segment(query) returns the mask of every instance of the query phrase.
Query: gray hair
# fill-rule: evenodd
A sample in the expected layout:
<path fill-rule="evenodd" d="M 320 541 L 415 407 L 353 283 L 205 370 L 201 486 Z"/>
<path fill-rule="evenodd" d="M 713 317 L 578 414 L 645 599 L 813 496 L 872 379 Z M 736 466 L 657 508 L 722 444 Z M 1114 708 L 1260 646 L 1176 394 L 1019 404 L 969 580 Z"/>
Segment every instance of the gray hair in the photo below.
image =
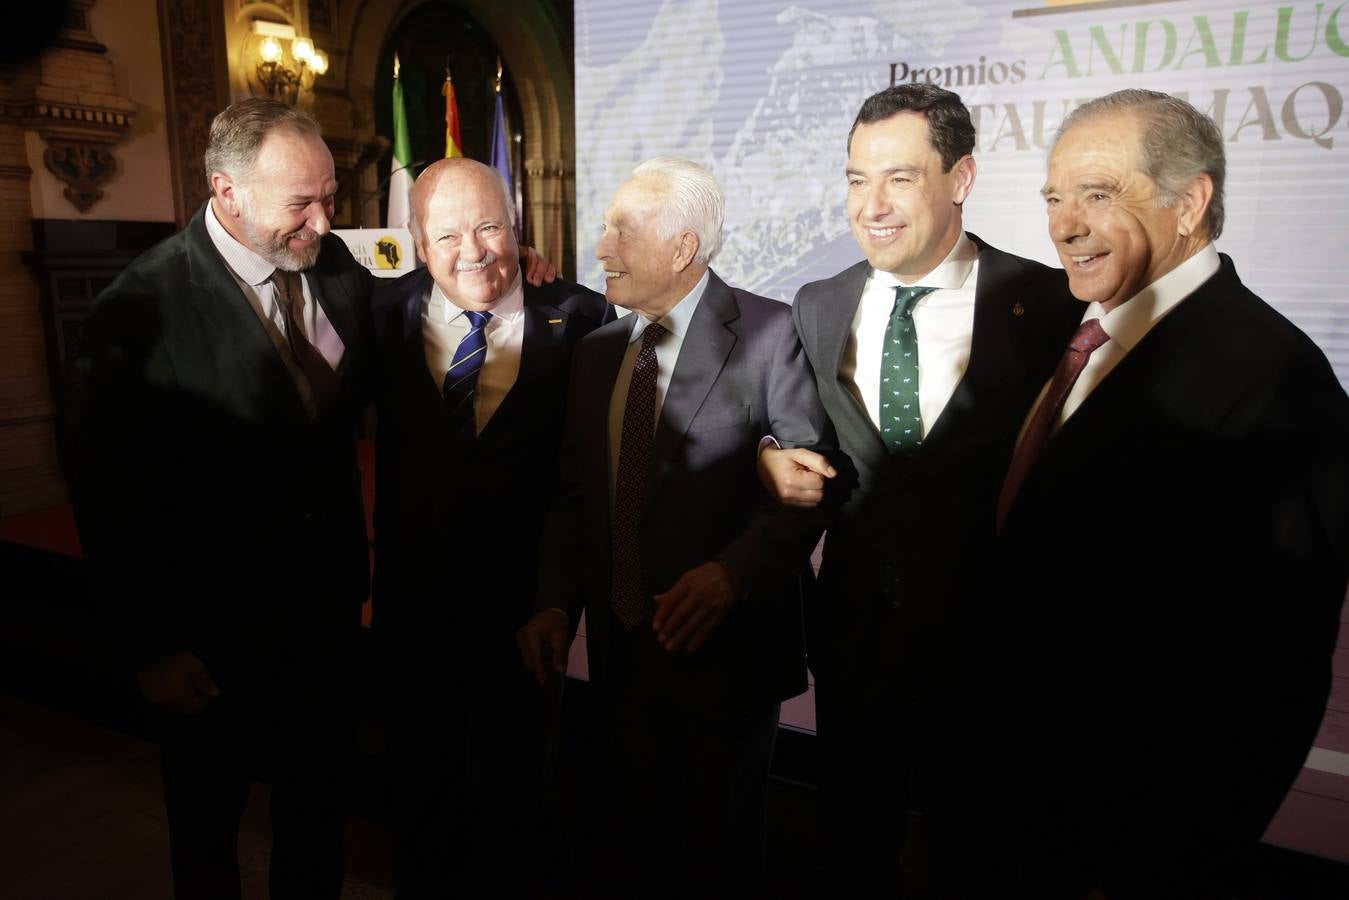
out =
<path fill-rule="evenodd" d="M 512 190 L 505 177 L 499 170 L 460 156 L 454 160 L 463 160 L 457 163 L 440 160 L 428 167 L 415 181 L 408 226 L 414 240 L 419 242 L 425 238 L 422 224 L 424 201 L 417 203 L 418 195 L 415 185 L 421 182 L 423 177 L 431 179 L 426 190 L 434 191 L 440 179 L 448 174 L 443 170 L 450 168 L 460 168 L 472 163 L 469 167 L 490 172 L 489 179 L 499 188 L 509 225 L 515 227 L 517 214 Z"/>
<path fill-rule="evenodd" d="M 307 113 L 278 101 L 260 98 L 249 98 L 233 104 L 217 115 L 212 122 L 204 158 L 206 178 L 210 187 L 213 173 L 220 172 L 240 180 L 247 180 L 262 144 L 268 135 L 277 131 L 287 131 L 297 135 L 310 136 L 321 139 L 321 129 L 316 120 Z"/>
<path fill-rule="evenodd" d="M 1092 100 L 1076 108 L 1064 119 L 1054 138 L 1054 145 L 1074 126 L 1102 116 L 1136 113 L 1143 121 L 1143 133 L 1140 143 L 1142 170 L 1158 187 L 1157 206 L 1172 207 L 1188 183 L 1201 174 L 1208 175 L 1213 185 L 1213 194 L 1205 218 L 1209 240 L 1216 240 L 1222 232 L 1224 216 L 1225 157 L 1222 134 L 1212 120 L 1186 101 L 1164 93 L 1139 89 L 1125 89 Z"/>
<path fill-rule="evenodd" d="M 655 157 L 634 168 L 633 176 L 657 177 L 665 181 L 669 202 L 662 205 L 657 222 L 658 232 L 663 239 L 669 239 L 685 230 L 693 231 L 698 240 L 698 250 L 693 260 L 703 264 L 709 263 L 721 247 L 725 200 L 722 190 L 709 170 L 689 160 L 669 157 Z"/>

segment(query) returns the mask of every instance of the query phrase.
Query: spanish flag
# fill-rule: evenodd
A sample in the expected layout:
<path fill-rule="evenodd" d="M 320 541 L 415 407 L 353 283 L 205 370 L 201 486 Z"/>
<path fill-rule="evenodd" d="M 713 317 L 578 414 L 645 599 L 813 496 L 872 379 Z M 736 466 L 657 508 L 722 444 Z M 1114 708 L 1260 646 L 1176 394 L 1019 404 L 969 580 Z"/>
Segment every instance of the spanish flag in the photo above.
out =
<path fill-rule="evenodd" d="M 453 85 L 447 68 L 445 81 L 442 88 L 442 92 L 446 99 L 446 145 L 445 158 L 463 157 L 458 110 Z"/>

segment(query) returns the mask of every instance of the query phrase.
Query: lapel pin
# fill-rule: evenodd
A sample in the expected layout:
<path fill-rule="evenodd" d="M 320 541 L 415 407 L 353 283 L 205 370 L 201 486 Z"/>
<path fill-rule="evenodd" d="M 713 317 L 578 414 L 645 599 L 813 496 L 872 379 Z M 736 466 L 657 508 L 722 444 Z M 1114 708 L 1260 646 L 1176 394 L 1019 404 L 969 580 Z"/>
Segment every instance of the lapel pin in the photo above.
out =
<path fill-rule="evenodd" d="M 1020 317 L 1024 315 L 1025 311 L 1023 304 L 1019 301 L 1017 301 L 1012 308 L 1012 314 L 1016 317 Z"/>
<path fill-rule="evenodd" d="M 563 320 L 564 319 L 559 318 L 555 319 L 549 319 L 547 323 L 551 325 L 558 324 L 562 324 Z"/>

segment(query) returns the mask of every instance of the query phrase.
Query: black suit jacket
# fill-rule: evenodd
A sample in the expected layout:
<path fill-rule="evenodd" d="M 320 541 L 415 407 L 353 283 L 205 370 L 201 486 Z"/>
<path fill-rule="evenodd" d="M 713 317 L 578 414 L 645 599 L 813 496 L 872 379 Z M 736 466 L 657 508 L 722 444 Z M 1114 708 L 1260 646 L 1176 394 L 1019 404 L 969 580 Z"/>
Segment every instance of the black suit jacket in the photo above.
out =
<path fill-rule="evenodd" d="M 683 341 L 654 435 L 648 492 L 639 532 L 643 584 L 648 598 L 667 590 L 686 571 L 711 560 L 721 560 L 749 590 L 696 653 L 668 653 L 656 642 L 650 624 L 654 608 L 649 599 L 643 623 L 637 625 L 632 677 L 649 689 L 695 708 L 722 710 L 779 701 L 806 689 L 799 585 L 803 563 L 820 533 L 819 515 L 779 508 L 769 502 L 754 472 L 760 437 L 773 433 L 787 446 L 824 447 L 828 427 L 786 305 L 729 287 L 713 272 Z M 585 612 L 591 678 L 601 684 L 607 680 L 611 579 L 609 403 L 635 319 L 629 315 L 596 331 L 579 345 L 572 371 L 561 491 L 547 521 L 540 605 L 563 607 L 574 622 Z"/>
<path fill-rule="evenodd" d="M 439 640 L 447 626 L 492 628 L 514 653 L 513 634 L 530 613 L 537 588 L 537 554 L 542 521 L 557 484 L 557 460 L 567 405 L 566 384 L 573 348 L 583 337 L 615 314 L 602 295 L 563 280 L 537 287 L 524 284 L 524 328 L 521 364 L 517 380 L 480 435 L 471 439 L 449 427 L 439 378 L 427 369 L 421 321 L 421 303 L 433 284 L 430 272 L 421 268 L 377 290 L 375 300 L 379 346 L 376 527 L 374 591 L 375 629 L 382 634 Z"/>
<path fill-rule="evenodd" d="M 933 679 L 954 687 L 962 666 L 968 591 L 993 538 L 994 505 L 1010 452 L 1024 414 L 1055 365 L 1081 314 L 1081 305 L 1069 296 L 1062 272 L 997 250 L 970 235 L 979 250 L 973 338 L 968 369 L 947 405 L 917 451 L 903 460 L 890 455 L 860 402 L 839 373 L 851 327 L 871 267 L 865 260 L 829 279 L 804 285 L 796 297 L 793 313 L 798 331 L 817 378 L 821 400 L 837 433 L 840 448 L 854 466 L 856 483 L 846 503 L 829 525 L 811 621 L 811 667 L 826 689 L 865 675 L 869 661 L 865 649 L 883 603 L 901 607 L 905 628 L 888 646 L 915 659 L 917 669 L 934 667 L 944 674 Z"/>
<path fill-rule="evenodd" d="M 104 594 L 131 623 L 132 650 L 143 659 L 186 648 L 200 655 L 217 681 L 276 657 L 278 638 L 293 631 L 302 618 L 352 621 L 368 589 L 368 554 L 354 436 L 368 394 L 369 276 L 336 237 L 326 236 L 307 281 L 345 345 L 338 398 L 314 420 L 307 416 L 294 382 L 260 321 L 226 268 L 206 232 L 203 207 L 184 229 L 138 258 L 98 297 L 85 324 L 80 354 L 84 377 L 80 467 L 75 496 L 85 551 L 99 570 Z"/>
<path fill-rule="evenodd" d="M 1007 517 L 986 602 L 995 611 L 988 695 L 1017 730 L 1010 743 L 1037 798 L 1021 809 L 1039 812 L 1049 851 L 1062 850 L 1111 896 L 1184 896 L 1185 886 L 1225 850 L 1257 840 L 1299 770 L 1325 708 L 1331 659 L 1349 566 L 1349 401 L 1320 350 L 1306 336 L 1243 286 L 1225 256 L 1220 271 L 1155 325 L 1052 437 L 1030 470 Z"/>

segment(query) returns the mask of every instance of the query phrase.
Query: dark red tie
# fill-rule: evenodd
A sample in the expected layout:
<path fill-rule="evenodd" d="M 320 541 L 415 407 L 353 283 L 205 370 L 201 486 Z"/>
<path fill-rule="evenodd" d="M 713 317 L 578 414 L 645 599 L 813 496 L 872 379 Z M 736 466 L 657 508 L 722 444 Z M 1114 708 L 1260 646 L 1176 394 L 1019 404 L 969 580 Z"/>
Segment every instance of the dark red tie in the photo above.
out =
<path fill-rule="evenodd" d="M 655 345 L 667 332 L 660 324 L 650 323 L 642 336 L 642 345 L 636 359 L 626 400 L 616 476 L 611 538 L 612 556 L 611 605 L 616 616 L 629 631 L 642 621 L 645 599 L 642 582 L 639 539 L 640 512 L 645 495 L 655 421 L 656 384 L 658 369 Z"/>
<path fill-rule="evenodd" d="M 1027 427 L 1015 452 L 999 496 L 997 512 L 997 525 L 1000 532 L 1007 514 L 1030 468 L 1050 436 L 1068 395 L 1084 368 L 1091 353 L 1110 339 L 1097 319 L 1093 318 L 1082 323 L 1057 367 L 1048 388 Z"/>

